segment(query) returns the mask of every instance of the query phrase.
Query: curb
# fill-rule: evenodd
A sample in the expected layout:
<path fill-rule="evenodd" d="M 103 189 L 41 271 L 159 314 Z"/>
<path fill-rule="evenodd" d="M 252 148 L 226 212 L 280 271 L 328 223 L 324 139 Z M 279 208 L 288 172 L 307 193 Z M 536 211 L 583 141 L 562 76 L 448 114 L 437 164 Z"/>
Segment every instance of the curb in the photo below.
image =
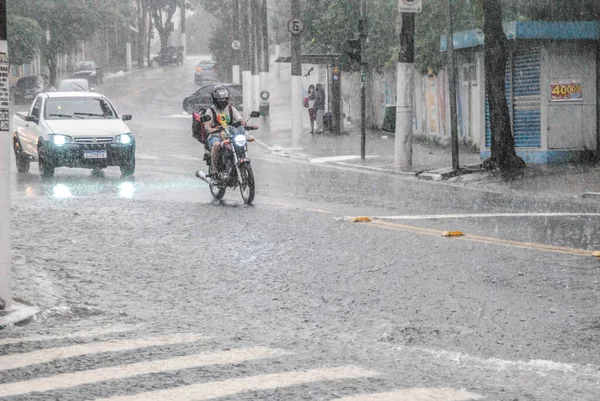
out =
<path fill-rule="evenodd" d="M 12 306 L 4 312 L 9 312 L 5 315 L 0 317 L 0 329 L 5 327 L 19 324 L 24 322 L 32 318 L 41 311 L 38 307 L 32 306 L 27 305 L 13 301 Z"/>

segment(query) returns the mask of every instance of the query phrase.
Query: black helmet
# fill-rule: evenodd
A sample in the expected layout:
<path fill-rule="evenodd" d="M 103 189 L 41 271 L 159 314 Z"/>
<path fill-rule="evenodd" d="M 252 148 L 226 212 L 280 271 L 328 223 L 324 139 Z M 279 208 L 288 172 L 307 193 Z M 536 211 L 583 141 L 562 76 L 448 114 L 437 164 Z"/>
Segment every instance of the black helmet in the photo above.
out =
<path fill-rule="evenodd" d="M 228 106 L 229 102 L 229 92 L 223 85 L 218 85 L 213 88 L 213 90 L 211 94 L 213 103 L 217 109 L 222 110 Z"/>

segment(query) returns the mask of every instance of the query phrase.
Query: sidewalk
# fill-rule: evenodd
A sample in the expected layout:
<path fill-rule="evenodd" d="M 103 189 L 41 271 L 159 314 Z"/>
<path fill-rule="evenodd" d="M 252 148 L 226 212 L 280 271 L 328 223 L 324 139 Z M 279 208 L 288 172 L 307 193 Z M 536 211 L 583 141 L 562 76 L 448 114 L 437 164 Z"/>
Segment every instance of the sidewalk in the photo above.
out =
<path fill-rule="evenodd" d="M 394 137 L 383 131 L 377 130 L 368 130 L 366 140 L 366 160 L 360 160 L 360 129 L 345 121 L 344 128 L 345 134 L 338 136 L 327 134 L 311 134 L 307 110 L 303 123 L 303 131 L 299 147 L 293 147 L 291 134 L 290 95 L 290 82 L 285 81 L 272 84 L 271 123 L 271 132 L 257 131 L 256 137 L 261 145 L 282 156 L 302 159 L 315 164 L 332 164 L 361 169 L 378 171 L 382 173 L 405 175 L 444 181 L 449 184 L 479 189 L 504 194 L 510 194 L 559 199 L 581 199 L 595 201 L 600 201 L 600 165 L 575 165 L 529 166 L 518 179 L 511 181 L 504 181 L 497 172 L 476 172 L 448 179 L 438 172 L 443 171 L 451 171 L 452 159 L 450 147 L 413 143 L 413 166 L 411 172 L 400 171 L 394 167 Z M 481 165 L 480 153 L 461 148 L 459 156 L 460 167 Z"/>

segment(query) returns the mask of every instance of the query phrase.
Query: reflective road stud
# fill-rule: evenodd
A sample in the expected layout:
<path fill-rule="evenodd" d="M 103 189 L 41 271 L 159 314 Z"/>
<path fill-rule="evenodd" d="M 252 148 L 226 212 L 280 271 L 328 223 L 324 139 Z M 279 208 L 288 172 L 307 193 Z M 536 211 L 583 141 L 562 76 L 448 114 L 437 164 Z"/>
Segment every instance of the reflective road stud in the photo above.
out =
<path fill-rule="evenodd" d="M 446 231 L 442 233 L 442 236 L 447 237 L 460 237 L 464 236 L 464 233 L 461 231 Z"/>

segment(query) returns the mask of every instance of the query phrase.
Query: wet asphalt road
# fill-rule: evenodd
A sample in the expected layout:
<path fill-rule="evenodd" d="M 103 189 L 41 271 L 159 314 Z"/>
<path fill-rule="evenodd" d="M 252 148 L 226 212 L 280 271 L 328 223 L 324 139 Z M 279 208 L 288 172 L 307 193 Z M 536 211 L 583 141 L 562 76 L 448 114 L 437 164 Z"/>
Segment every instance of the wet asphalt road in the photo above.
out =
<path fill-rule="evenodd" d="M 158 68 L 107 81 L 99 90 L 111 98 L 120 112 L 135 115 L 130 126 L 137 139 L 137 167 L 135 178 L 122 180 L 116 167 L 94 174 L 86 170 L 58 169 L 54 180 L 41 181 L 34 163 L 30 175 L 13 175 L 13 203 L 15 295 L 43 306 L 46 311 L 29 325 L 0 330 L 0 359 L 25 361 L 21 365 L 0 371 L 0 400 L 69 400 L 120 399 L 187 399 L 178 391 L 197 384 L 195 399 L 328 400 L 352 396 L 357 400 L 599 400 L 600 388 L 600 262 L 590 252 L 599 249 L 597 204 L 512 196 L 287 159 L 254 145 L 251 155 L 257 181 L 256 205 L 244 207 L 238 192 L 228 192 L 223 203 L 213 201 L 207 186 L 194 177 L 194 170 L 203 167 L 200 147 L 191 138 L 189 117 L 182 116 L 181 99 L 194 91 L 192 59 L 182 67 Z M 182 363 L 169 370 L 139 373 L 149 362 L 231 350 L 241 360 L 222 359 L 204 366 Z M 50 356 L 55 346 L 97 345 L 113 338 L 131 344 L 129 349 L 106 348 L 94 353 L 27 362 L 28 351 Z M 420 216 L 436 214 L 464 215 L 446 219 L 384 220 L 369 224 L 344 221 L 342 216 Z M 173 337 L 194 332 L 207 339 L 138 345 L 139 338 Z M 259 346 L 283 353 L 243 359 L 244 350 Z M 111 367 L 116 373 L 109 382 L 105 370 L 88 376 L 96 378 L 82 381 L 82 371 Z M 27 382 L 46 378 L 54 384 L 67 372 L 73 374 L 63 387 Z M 225 379 L 230 393 L 211 393 L 208 385 Z M 465 238 L 443 238 L 441 231 L 464 230 Z M 573 213 L 550 216 L 509 216 L 510 213 Z M 302 383 L 302 371 L 320 369 Z M 126 367 L 137 362 L 135 374 L 126 375 Z M 386 398 L 375 398 L 372 393 L 394 392 Z M 45 335 L 35 341 L 22 341 L 32 335 Z M 1 338 L 22 338 L 12 345 Z M 464 217 L 483 213 L 504 215 Z M 290 377 L 270 376 L 288 372 Z"/>

